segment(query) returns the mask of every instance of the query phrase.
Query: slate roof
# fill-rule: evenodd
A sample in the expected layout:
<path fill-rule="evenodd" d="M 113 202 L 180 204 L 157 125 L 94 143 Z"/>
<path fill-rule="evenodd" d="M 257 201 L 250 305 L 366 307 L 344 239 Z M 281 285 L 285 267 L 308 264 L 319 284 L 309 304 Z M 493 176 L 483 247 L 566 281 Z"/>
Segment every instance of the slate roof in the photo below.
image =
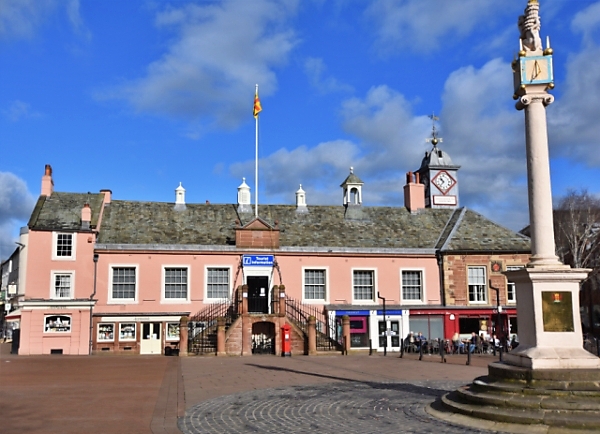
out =
<path fill-rule="evenodd" d="M 294 205 L 260 205 L 259 217 L 280 230 L 280 246 L 293 248 L 416 249 L 440 249 L 444 251 L 493 251 L 530 252 L 529 239 L 500 226 L 469 209 L 426 209 L 412 214 L 403 207 L 362 207 L 362 220 L 347 220 L 344 206 L 309 206 L 309 213 L 299 214 Z M 236 219 L 244 226 L 254 218 L 254 214 L 239 214 L 235 204 L 186 204 L 186 210 L 174 211 L 174 203 L 142 202 L 113 200 L 105 209 L 98 243 L 105 245 L 170 245 L 235 246 Z"/>
<path fill-rule="evenodd" d="M 104 194 L 100 193 L 71 193 L 53 192 L 51 196 L 40 196 L 33 211 L 28 224 L 29 228 L 35 230 L 76 231 L 81 230 L 81 211 L 86 202 L 89 203 L 92 213 L 91 228 L 96 227 L 102 204 Z"/>

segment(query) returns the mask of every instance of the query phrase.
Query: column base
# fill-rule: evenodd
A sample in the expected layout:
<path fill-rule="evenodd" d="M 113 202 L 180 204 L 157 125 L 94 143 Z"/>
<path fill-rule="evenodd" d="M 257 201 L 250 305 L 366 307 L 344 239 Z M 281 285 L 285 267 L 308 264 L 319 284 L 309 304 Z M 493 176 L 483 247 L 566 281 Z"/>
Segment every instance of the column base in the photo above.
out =
<path fill-rule="evenodd" d="M 568 348 L 528 347 L 519 345 L 519 347 L 504 355 L 503 360 L 506 364 L 531 369 L 600 369 L 600 359 L 582 348 Z"/>

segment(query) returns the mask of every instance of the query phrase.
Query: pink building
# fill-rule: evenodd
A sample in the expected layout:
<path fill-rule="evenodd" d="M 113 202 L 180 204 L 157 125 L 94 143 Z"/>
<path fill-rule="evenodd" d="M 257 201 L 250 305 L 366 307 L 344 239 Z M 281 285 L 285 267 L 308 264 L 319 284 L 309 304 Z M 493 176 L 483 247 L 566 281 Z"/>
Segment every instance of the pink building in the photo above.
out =
<path fill-rule="evenodd" d="M 340 349 L 342 316 L 350 316 L 350 348 L 399 351 L 402 339 L 415 325 L 430 338 L 447 338 L 459 330 L 458 319 L 462 311 L 488 318 L 496 304 L 487 283 L 493 276 L 502 287 L 504 304 L 509 302 L 510 283 L 493 275 L 492 263 L 519 266 L 528 258 L 529 240 L 499 226 L 476 213 L 458 206 L 457 166 L 443 163 L 445 154 L 434 146 L 435 164 L 427 156 L 417 175 L 407 174 L 404 207 L 363 207 L 363 183 L 352 171 L 342 184 L 342 200 L 338 206 L 309 206 L 302 186 L 296 193 L 296 205 L 261 205 L 256 218 L 249 189 L 244 181 L 237 190 L 237 204 L 187 204 L 181 184 L 175 191 L 175 202 L 166 203 L 113 200 L 108 189 L 96 194 L 54 192 L 51 167 L 46 165 L 40 198 L 33 212 L 24 238 L 26 267 L 23 298 L 20 303 L 21 335 L 19 354 L 61 354 L 116 353 L 157 354 L 187 349 L 197 353 L 217 351 L 215 340 L 217 317 L 225 317 L 226 354 L 281 353 L 281 326 L 291 326 L 292 354 L 304 353 L 308 316 L 316 316 L 318 349 Z M 456 261 L 456 257 L 478 257 L 474 263 Z M 455 276 L 474 275 L 462 281 Z M 180 331 L 180 323 L 190 327 Z"/>

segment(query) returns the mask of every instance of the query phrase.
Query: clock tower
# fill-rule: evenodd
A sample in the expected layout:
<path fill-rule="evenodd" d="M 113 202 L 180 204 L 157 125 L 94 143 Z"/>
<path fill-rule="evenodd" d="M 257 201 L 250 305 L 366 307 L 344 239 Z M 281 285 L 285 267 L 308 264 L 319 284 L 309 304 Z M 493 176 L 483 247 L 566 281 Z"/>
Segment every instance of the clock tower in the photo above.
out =
<path fill-rule="evenodd" d="M 428 208 L 457 208 L 459 205 L 459 187 L 458 183 L 457 172 L 460 166 L 454 165 L 449 155 L 437 146 L 443 141 L 438 135 L 434 122 L 440 119 L 434 115 L 431 115 L 432 123 L 432 137 L 426 140 L 434 146 L 430 151 L 426 152 L 420 167 L 417 171 L 419 175 L 421 183 L 425 184 L 425 206 Z"/>

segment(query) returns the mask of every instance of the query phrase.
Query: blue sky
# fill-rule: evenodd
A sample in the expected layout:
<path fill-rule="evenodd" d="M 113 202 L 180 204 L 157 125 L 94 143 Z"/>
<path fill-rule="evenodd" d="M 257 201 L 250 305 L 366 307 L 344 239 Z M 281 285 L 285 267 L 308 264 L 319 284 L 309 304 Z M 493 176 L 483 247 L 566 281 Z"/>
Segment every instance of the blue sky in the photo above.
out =
<path fill-rule="evenodd" d="M 518 49 L 517 17 L 523 12 L 527 0 L 265 0 L 199 1 L 0 0 L 0 217 L 0 258 L 13 252 L 19 227 L 25 225 L 38 194 L 45 164 L 52 164 L 56 191 L 84 192 L 110 188 L 115 199 L 174 202 L 174 190 L 182 181 L 188 202 L 235 203 L 237 190 L 244 176 L 254 195 L 254 119 L 251 114 L 255 83 L 261 87 L 259 203 L 293 203 L 299 183 L 306 192 L 308 204 L 342 204 L 341 184 L 351 167 L 364 182 L 363 197 L 365 205 L 402 205 L 405 172 L 419 168 L 431 128 L 430 113 L 440 116 L 441 146 L 459 166 L 460 203 L 516 231 L 528 224 L 523 113 L 514 109 L 510 62 Z M 555 102 L 547 108 L 554 198 L 571 189 L 585 188 L 597 195 L 600 170 L 600 97 L 600 0 L 541 0 L 542 37 L 551 36 L 556 77 Z"/>

